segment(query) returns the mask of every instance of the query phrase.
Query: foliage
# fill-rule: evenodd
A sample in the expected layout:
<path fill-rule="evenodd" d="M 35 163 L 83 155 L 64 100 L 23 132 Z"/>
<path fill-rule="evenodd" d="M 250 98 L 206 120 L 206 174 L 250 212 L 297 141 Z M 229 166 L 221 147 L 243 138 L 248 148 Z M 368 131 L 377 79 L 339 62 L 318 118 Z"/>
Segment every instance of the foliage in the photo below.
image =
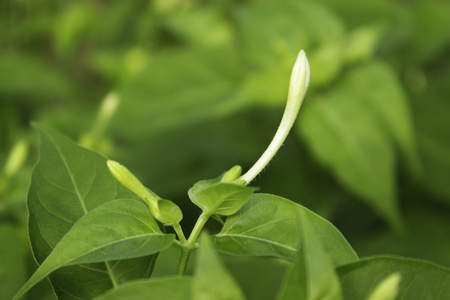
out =
<path fill-rule="evenodd" d="M 404 2 L 383 0 L 305 1 L 201 1 L 197 0 L 113 1 L 6 1 L 0 3 L 0 72 L 0 289 L 0 299 L 11 299 L 40 265 L 33 282 L 52 275 L 25 294 L 24 299 L 91 299 L 137 299 L 153 294 L 163 299 L 216 298 L 218 293 L 233 299 L 374 299 L 398 273 L 391 295 L 407 299 L 449 299 L 448 283 L 449 269 L 450 140 L 448 106 L 450 66 L 449 3 L 440 0 Z M 287 95 L 290 70 L 300 48 L 305 49 L 311 66 L 311 84 L 298 121 L 284 146 L 255 184 L 262 193 L 236 182 L 220 182 L 224 175 L 208 181 L 237 163 L 247 171 L 273 136 Z M 122 186 L 108 171 L 106 156 L 124 164 L 147 186 L 165 198 L 156 202 L 161 210 L 180 210 L 184 230 L 193 228 L 200 209 L 215 220 L 205 224 L 211 235 L 203 234 L 186 267 L 186 276 L 162 278 L 157 274 L 175 274 L 179 229 L 164 225 L 175 221 L 157 217 L 144 206 L 148 203 Z M 99 101 L 112 96 L 121 98 L 117 108 Z M 39 121 L 40 148 L 29 122 Z M 215 265 L 216 273 L 204 266 Z"/>

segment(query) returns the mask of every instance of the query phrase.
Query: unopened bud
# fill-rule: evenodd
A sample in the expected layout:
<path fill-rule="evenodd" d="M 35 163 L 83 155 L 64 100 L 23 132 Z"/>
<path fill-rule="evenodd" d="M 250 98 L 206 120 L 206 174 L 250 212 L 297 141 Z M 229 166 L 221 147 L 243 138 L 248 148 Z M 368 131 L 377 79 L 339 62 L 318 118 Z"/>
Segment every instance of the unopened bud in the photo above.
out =
<path fill-rule="evenodd" d="M 299 53 L 291 74 L 291 76 L 287 104 L 279 127 L 270 145 L 259 159 L 250 169 L 250 170 L 241 177 L 247 184 L 251 182 L 264 168 L 274 156 L 281 146 L 289 133 L 296 119 L 307 90 L 309 85 L 310 77 L 310 67 L 305 53 L 302 49 Z"/>
<path fill-rule="evenodd" d="M 237 165 L 233 167 L 222 176 L 221 181 L 221 182 L 226 183 L 232 182 L 238 178 L 241 174 L 242 172 L 242 168 L 239 166 Z"/>
<path fill-rule="evenodd" d="M 145 200 L 151 209 L 157 209 L 158 205 L 157 203 L 160 198 L 155 194 L 148 189 L 124 166 L 117 162 L 112 160 L 108 160 L 107 165 L 112 175 L 124 186 L 144 200 Z"/>

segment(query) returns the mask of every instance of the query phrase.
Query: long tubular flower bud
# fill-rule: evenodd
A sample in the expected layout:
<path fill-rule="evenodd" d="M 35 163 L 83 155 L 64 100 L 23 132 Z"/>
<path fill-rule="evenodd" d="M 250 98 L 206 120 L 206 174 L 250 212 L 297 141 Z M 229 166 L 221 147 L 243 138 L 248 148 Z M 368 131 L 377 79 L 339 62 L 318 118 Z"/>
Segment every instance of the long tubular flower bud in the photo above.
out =
<path fill-rule="evenodd" d="M 309 85 L 310 77 L 310 67 L 304 50 L 301 50 L 299 53 L 291 74 L 287 103 L 280 125 L 274 137 L 269 146 L 256 163 L 251 167 L 249 171 L 240 178 L 248 184 L 259 174 L 275 155 L 285 140 L 295 121 L 299 112 L 302 103 Z"/>

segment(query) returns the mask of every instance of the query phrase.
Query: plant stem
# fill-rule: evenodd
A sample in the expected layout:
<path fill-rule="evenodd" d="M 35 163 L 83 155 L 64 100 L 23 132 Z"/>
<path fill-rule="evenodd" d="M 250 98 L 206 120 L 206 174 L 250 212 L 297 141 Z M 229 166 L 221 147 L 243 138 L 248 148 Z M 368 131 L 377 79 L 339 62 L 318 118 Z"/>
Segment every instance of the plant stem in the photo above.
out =
<path fill-rule="evenodd" d="M 208 220 L 210 215 L 203 212 L 198 219 L 187 241 L 182 242 L 180 237 L 182 253 L 181 251 L 181 255 L 177 270 L 177 276 L 182 276 L 185 272 L 189 257 L 191 252 L 196 246 L 196 241 L 202 229 Z M 174 226 L 175 230 L 178 234 L 176 227 Z M 183 237 L 184 239 L 184 234 Z"/>
<path fill-rule="evenodd" d="M 181 244 L 185 244 L 186 243 L 186 239 L 182 229 L 180 225 L 179 224 L 179 223 L 173 225 L 175 231 L 178 236 L 179 240 Z"/>

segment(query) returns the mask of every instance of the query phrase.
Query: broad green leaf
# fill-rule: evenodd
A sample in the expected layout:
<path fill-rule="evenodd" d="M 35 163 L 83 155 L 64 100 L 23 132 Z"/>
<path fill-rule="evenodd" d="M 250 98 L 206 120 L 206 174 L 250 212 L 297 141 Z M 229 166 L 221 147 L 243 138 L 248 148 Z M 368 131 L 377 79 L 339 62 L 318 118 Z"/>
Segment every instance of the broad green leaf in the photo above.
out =
<path fill-rule="evenodd" d="M 107 159 L 99 154 L 81 147 L 54 131 L 43 126 L 36 125 L 41 140 L 39 160 L 33 172 L 28 198 L 29 220 L 29 235 L 34 256 L 39 265 L 43 262 L 59 242 L 76 222 L 90 211 L 103 204 L 115 199 L 126 198 L 135 199 L 135 196 L 114 179 L 107 168 L 106 163 Z M 50 276 L 51 281 L 58 296 L 67 299 L 89 299 L 113 287 L 112 278 L 116 278 L 120 283 L 128 280 L 148 277 L 151 266 L 154 261 L 154 257 L 143 257 L 130 260 L 107 263 L 114 268 L 108 269 L 105 263 L 101 263 L 66 267 L 56 271 Z"/>
<path fill-rule="evenodd" d="M 380 62 L 373 62 L 355 69 L 347 75 L 337 88 L 345 90 L 349 93 L 352 93 L 354 101 L 363 101 L 366 107 L 363 113 L 374 113 L 381 123 L 385 131 L 389 136 L 400 151 L 411 172 L 416 175 L 419 175 L 421 167 L 418 155 L 418 151 L 414 133 L 414 128 L 412 120 L 411 111 L 406 94 L 393 70 L 387 65 Z"/>
<path fill-rule="evenodd" d="M 188 277 L 177 277 L 175 278 L 170 278 L 140 281 L 125 284 L 114 290 L 98 297 L 94 300 L 145 300 L 149 299 L 154 300 L 191 300 L 191 291 L 192 279 Z"/>
<path fill-rule="evenodd" d="M 196 260 L 194 275 L 194 279 L 192 285 L 192 298 L 196 300 L 208 300 L 212 299 L 221 300 L 241 300 L 245 299 L 244 295 L 235 281 L 226 269 L 216 253 L 213 247 L 211 239 L 206 233 L 203 233 L 200 239 L 200 246 Z"/>
<path fill-rule="evenodd" d="M 381 256 L 364 259 L 358 262 L 343 266 L 337 269 L 342 285 L 345 300 L 365 300 L 377 285 L 389 275 L 396 271 L 401 277 L 397 299 L 420 300 L 426 299 L 441 300 L 446 300 L 450 299 L 450 269 L 436 265 L 426 261 L 417 260 L 398 257 Z"/>
<path fill-rule="evenodd" d="M 277 196 L 266 194 L 254 194 L 241 209 L 235 215 L 228 217 L 222 230 L 215 238 L 215 245 L 218 250 L 229 254 L 259 256 L 273 256 L 292 261 L 296 260 L 301 244 L 302 231 L 297 222 L 297 211 L 303 211 L 311 224 L 313 232 L 321 242 L 325 250 L 332 259 L 335 265 L 340 265 L 358 260 L 357 255 L 342 235 L 331 223 L 303 207 L 289 200 Z"/>
<path fill-rule="evenodd" d="M 316 158 L 324 165 L 329 168 L 343 185 L 359 196 L 370 205 L 395 228 L 400 228 L 401 224 L 397 204 L 395 179 L 394 152 L 388 137 L 380 125 L 377 116 L 367 110 L 368 103 L 365 98 L 349 89 L 345 90 L 340 89 L 333 92 L 322 98 L 312 99 L 305 108 L 300 119 L 299 128 Z"/>
<path fill-rule="evenodd" d="M 279 300 L 303 299 L 306 300 L 338 300 L 342 299 L 341 288 L 333 263 L 328 253 L 326 253 L 321 244 L 321 241 L 316 237 L 305 211 L 298 210 L 298 224 L 301 234 L 301 247 L 299 255 L 296 262 L 292 264 L 287 273 L 284 284 L 278 297 Z"/>
<path fill-rule="evenodd" d="M 0 228 L 0 291 L 0 300 L 10 300 L 19 289 L 25 280 L 26 272 L 25 247 L 25 243 L 21 242 L 19 231 L 9 225 L 2 225 Z"/>
<path fill-rule="evenodd" d="M 232 183 L 218 183 L 210 185 L 206 187 L 201 186 L 205 183 L 200 183 L 200 185 L 194 185 L 194 187 L 189 190 L 189 196 L 192 202 L 199 206 L 204 211 L 209 214 L 215 214 L 227 216 L 234 214 L 242 207 L 252 194 L 255 189 Z"/>
<path fill-rule="evenodd" d="M 108 202 L 91 211 L 77 221 L 69 231 L 60 241 L 34 274 L 18 293 L 15 299 L 19 298 L 28 290 L 55 270 L 65 266 L 125 259 L 145 256 L 156 253 L 170 246 L 174 239 L 174 235 L 166 235 L 162 233 L 147 207 L 142 202 L 131 199 L 122 199 Z M 111 279 L 115 286 L 119 283 L 113 275 Z M 111 268 L 110 263 L 106 262 L 107 268 Z"/>

